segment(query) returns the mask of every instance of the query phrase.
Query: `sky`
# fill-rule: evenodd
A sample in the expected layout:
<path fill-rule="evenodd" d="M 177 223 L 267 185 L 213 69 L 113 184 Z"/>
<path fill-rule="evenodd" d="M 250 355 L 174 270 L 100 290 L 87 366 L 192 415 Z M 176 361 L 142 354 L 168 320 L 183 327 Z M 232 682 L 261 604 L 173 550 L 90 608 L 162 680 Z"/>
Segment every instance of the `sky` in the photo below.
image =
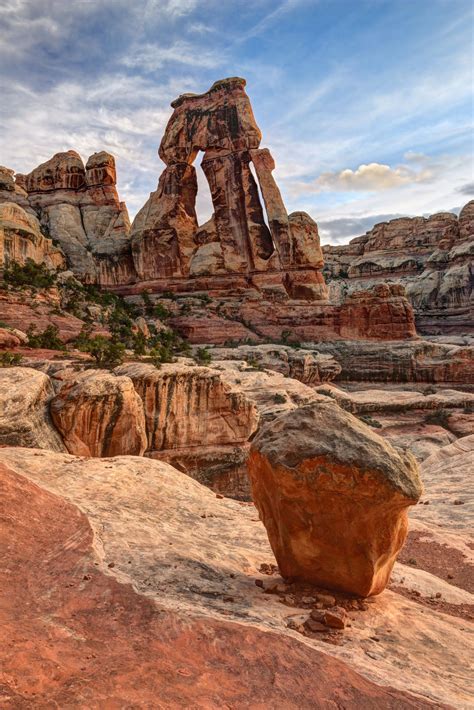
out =
<path fill-rule="evenodd" d="M 118 189 L 133 218 L 153 190 L 164 167 L 156 152 L 171 112 L 170 102 L 183 92 L 205 92 L 215 80 L 229 76 L 244 76 L 255 116 L 263 135 L 261 147 L 269 147 L 276 161 L 275 175 L 288 211 L 305 210 L 318 222 L 322 243 L 345 243 L 378 223 L 402 215 L 425 215 L 441 211 L 458 211 L 474 194 L 473 149 L 473 0 L 197 0 L 0 0 L 0 163 L 23 174 L 60 151 L 76 149 L 84 159 L 100 149 L 113 153 L 117 161 Z M 198 214 L 201 224 L 211 215 L 210 192 L 198 162 Z"/>

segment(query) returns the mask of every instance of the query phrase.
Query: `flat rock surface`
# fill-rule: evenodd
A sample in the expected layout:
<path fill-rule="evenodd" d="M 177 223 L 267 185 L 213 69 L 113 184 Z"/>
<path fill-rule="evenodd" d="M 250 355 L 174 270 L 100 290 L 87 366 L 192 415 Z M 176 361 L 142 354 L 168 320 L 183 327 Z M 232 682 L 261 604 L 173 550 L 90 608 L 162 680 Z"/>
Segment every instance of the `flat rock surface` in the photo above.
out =
<path fill-rule="evenodd" d="M 32 536 L 40 545 L 21 570 L 31 570 L 31 593 L 36 604 L 47 605 L 36 616 L 35 627 L 23 628 L 19 635 L 25 645 L 25 659 L 31 674 L 32 661 L 38 657 L 39 623 L 48 643 L 55 638 L 74 645 L 85 636 L 87 641 L 80 659 L 68 671 L 86 694 L 99 675 L 110 690 L 109 676 L 113 667 L 114 693 L 124 691 L 123 667 L 128 688 L 139 686 L 144 693 L 143 675 L 150 667 L 148 658 L 153 657 L 153 672 L 174 673 L 181 689 L 180 668 L 197 708 L 206 696 L 207 707 L 229 706 L 246 707 L 247 700 L 228 690 L 230 679 L 213 676 L 213 686 L 222 694 L 211 702 L 196 667 L 193 642 L 194 632 L 200 637 L 199 660 L 201 673 L 204 661 L 239 674 L 239 687 L 254 697 L 253 707 L 263 707 L 260 694 L 253 695 L 253 668 L 258 669 L 256 676 L 266 689 L 265 707 L 319 707 L 314 696 L 315 665 L 293 667 L 293 647 L 303 654 L 321 651 L 345 662 L 370 681 L 460 708 L 469 707 L 469 622 L 452 612 L 473 599 L 471 594 L 432 574 L 406 565 L 397 565 L 396 591 L 386 590 L 361 612 L 350 613 L 351 625 L 335 645 L 317 637 L 311 639 L 287 627 L 291 618 L 306 611 L 302 608 L 290 607 L 254 584 L 260 578 L 264 586 L 282 580 L 259 572 L 260 565 L 274 563 L 264 529 L 252 505 L 216 497 L 214 493 L 165 464 L 136 457 L 89 459 L 31 449 L 1 448 L 0 461 L 45 490 L 63 497 L 67 508 L 65 530 L 52 533 L 39 516 L 39 528 L 47 531 L 47 544 L 26 525 L 24 546 L 28 551 Z M 78 516 L 91 526 L 90 539 L 98 565 L 68 560 L 77 545 L 83 549 L 83 534 L 70 526 Z M 182 620 L 155 632 L 153 603 L 180 615 Z M 286 669 L 273 672 L 270 696 L 265 672 L 273 666 L 266 654 L 279 654 L 281 647 Z M 372 707 L 368 699 L 338 696 L 341 707 Z M 447 609 L 420 603 L 438 592 L 452 605 Z M 6 512 L 16 520 L 35 520 L 22 503 L 21 514 L 9 503 Z M 105 608 L 97 604 L 97 593 L 111 612 L 101 642 L 94 638 L 104 621 Z M 59 574 L 72 579 L 58 591 L 42 593 Z M 90 568 L 105 587 L 88 598 Z M 125 635 L 126 654 L 119 650 L 110 662 L 110 638 L 115 638 L 118 650 Z M 231 644 L 246 659 L 239 671 L 236 653 L 221 656 Z M 334 693 L 347 676 L 338 668 L 337 683 L 327 671 Z M 190 697 L 168 695 L 167 708 Z M 221 623 L 230 621 L 237 638 L 227 636 Z M 131 627 L 138 639 L 129 663 Z M 60 655 L 49 661 L 51 668 L 65 667 Z M 419 580 L 420 597 L 411 596 L 414 580 Z M 394 707 L 411 707 L 406 699 L 397 698 Z M 286 681 L 293 675 L 298 678 L 298 691 Z M 156 645 L 158 635 L 163 641 L 173 638 L 173 644 Z M 455 480 L 446 482 L 454 496 L 457 484 Z M 48 564 L 38 567 L 37 559 L 47 555 Z M 60 670 L 56 670 L 56 688 L 62 687 Z M 378 698 L 373 707 L 392 707 Z M 121 702 L 137 702 L 136 698 L 118 696 Z M 313 695 L 305 695 L 309 677 Z M 22 582 L 17 583 L 26 595 L 29 587 Z M 187 648 L 177 660 L 176 648 Z M 86 658 L 90 651 L 102 661 Z M 70 503 L 81 511 L 71 514 Z M 20 532 L 12 538 L 21 545 Z M 59 523 L 56 510 L 51 517 Z M 54 643 L 48 657 L 55 655 Z"/>

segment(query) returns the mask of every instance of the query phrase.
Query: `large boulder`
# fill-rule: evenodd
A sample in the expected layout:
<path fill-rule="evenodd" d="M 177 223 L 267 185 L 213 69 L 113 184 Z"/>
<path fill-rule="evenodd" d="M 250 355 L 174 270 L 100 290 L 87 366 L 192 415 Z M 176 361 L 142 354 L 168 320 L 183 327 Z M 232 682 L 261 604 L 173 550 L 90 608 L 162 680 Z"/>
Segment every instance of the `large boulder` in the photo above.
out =
<path fill-rule="evenodd" d="M 0 445 L 8 445 L 40 448 L 63 452 L 65 448 L 59 435 L 52 424 L 49 414 L 49 403 L 54 393 L 50 379 L 46 374 L 30 368 L 22 367 L 0 369 Z"/>
<path fill-rule="evenodd" d="M 407 508 L 419 499 L 422 489 L 416 462 L 411 455 L 399 453 L 360 421 L 331 402 L 327 404 L 310 404 L 276 419 L 261 430 L 252 443 L 249 467 L 254 501 L 264 523 L 282 575 L 361 596 L 379 594 L 387 585 L 393 565 L 407 534 Z"/>
<path fill-rule="evenodd" d="M 104 457 L 120 455 L 143 455 L 147 442 L 143 404 L 130 378 L 117 376 L 107 372 L 85 371 L 66 383 L 51 403 L 51 417 L 62 435 L 67 448 L 70 453 L 83 456 Z"/>

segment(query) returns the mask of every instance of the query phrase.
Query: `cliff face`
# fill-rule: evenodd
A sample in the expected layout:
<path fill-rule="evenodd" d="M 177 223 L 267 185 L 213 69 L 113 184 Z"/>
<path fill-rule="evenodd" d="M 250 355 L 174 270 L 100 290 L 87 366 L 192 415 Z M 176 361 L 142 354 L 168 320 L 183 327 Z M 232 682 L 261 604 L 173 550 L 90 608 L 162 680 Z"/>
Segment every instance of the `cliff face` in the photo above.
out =
<path fill-rule="evenodd" d="M 348 292 L 382 282 L 399 283 L 405 286 L 407 295 L 415 310 L 417 328 L 423 333 L 430 334 L 463 332 L 472 329 L 474 322 L 473 300 L 472 295 L 474 279 L 473 265 L 474 251 L 474 201 L 470 201 L 461 211 L 458 218 L 452 213 L 439 213 L 427 218 L 420 217 L 396 219 L 389 222 L 378 224 L 364 236 L 353 239 L 347 246 L 324 246 L 325 267 L 324 272 L 329 281 L 332 300 L 341 298 Z"/>
<path fill-rule="evenodd" d="M 130 223 L 125 203 L 119 201 L 116 186 L 115 159 L 106 152 L 96 153 L 90 157 L 85 166 L 77 152 L 71 150 L 54 156 L 27 175 L 16 174 L 6 169 L 0 170 L 0 199 L 5 201 L 0 214 L 0 232 L 3 236 L 4 252 L 0 264 L 13 260 L 22 263 L 28 256 L 37 262 L 44 262 L 53 267 L 67 265 L 82 282 L 106 285 L 126 283 L 132 278 L 133 273 L 129 236 Z M 61 248 L 53 247 L 51 240 Z"/>

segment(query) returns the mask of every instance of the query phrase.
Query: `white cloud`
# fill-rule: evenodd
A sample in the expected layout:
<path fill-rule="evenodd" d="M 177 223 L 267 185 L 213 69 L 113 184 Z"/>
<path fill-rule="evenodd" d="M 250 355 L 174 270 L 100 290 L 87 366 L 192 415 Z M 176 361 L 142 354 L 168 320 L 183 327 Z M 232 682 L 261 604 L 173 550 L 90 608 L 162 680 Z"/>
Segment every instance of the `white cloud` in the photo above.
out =
<path fill-rule="evenodd" d="M 368 164 L 362 164 L 354 170 L 347 168 L 337 172 L 324 172 L 315 181 L 305 184 L 299 184 L 298 189 L 309 192 L 332 191 L 348 192 L 355 191 L 376 191 L 389 189 L 404 185 L 433 180 L 433 172 L 428 168 L 414 170 L 405 165 L 401 165 L 393 168 L 388 165 L 373 162 Z"/>
<path fill-rule="evenodd" d="M 182 64 L 191 66 L 211 69 L 216 67 L 223 63 L 223 56 L 221 52 L 214 52 L 210 50 L 202 50 L 182 40 L 178 40 L 173 44 L 167 47 L 161 46 L 154 44 L 146 44 L 131 50 L 129 54 L 123 58 L 121 63 L 128 68 L 139 69 L 149 72 L 155 71 L 164 67 L 166 63 Z"/>

